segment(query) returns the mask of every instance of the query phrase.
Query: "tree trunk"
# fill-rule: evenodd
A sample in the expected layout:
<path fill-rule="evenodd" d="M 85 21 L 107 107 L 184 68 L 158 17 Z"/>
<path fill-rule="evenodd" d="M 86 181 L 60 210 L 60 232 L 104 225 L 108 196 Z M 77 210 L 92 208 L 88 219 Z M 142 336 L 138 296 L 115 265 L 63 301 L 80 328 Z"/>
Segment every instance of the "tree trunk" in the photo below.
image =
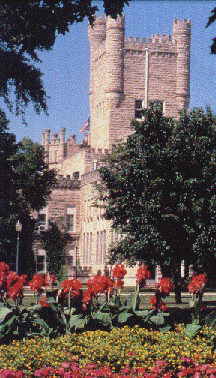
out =
<path fill-rule="evenodd" d="M 175 266 L 174 267 L 174 276 L 175 294 L 175 302 L 178 304 L 182 303 L 181 298 L 181 262 L 176 262 Z"/>

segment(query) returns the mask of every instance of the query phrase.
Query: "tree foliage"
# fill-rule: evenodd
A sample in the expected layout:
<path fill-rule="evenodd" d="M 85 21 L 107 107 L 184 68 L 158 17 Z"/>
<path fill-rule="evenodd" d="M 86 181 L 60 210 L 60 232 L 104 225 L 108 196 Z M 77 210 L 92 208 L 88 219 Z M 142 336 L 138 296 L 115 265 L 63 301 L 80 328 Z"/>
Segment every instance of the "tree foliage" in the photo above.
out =
<path fill-rule="evenodd" d="M 0 64 L 1 68 L 0 87 L 0 95 L 11 109 L 10 94 L 13 88 L 15 96 L 16 113 L 24 114 L 26 106 L 32 101 L 36 112 L 47 111 L 46 94 L 43 84 L 42 77 L 42 72 L 34 65 L 39 62 L 38 51 L 51 50 L 54 45 L 58 34 L 64 34 L 69 31 L 70 26 L 75 22 L 82 22 L 86 16 L 92 24 L 93 23 L 95 12 L 99 9 L 93 5 L 91 0 L 22 0 L 1 0 L 0 7 Z M 130 1 L 119 0 L 114 2 L 105 0 L 103 3 L 106 14 L 116 18 L 117 14 L 121 13 L 124 7 Z"/>
<path fill-rule="evenodd" d="M 15 261 L 16 239 L 15 224 L 19 218 L 23 226 L 20 242 L 20 249 L 22 252 L 20 262 L 21 266 L 19 270 L 21 272 L 26 271 L 27 264 L 32 264 L 31 259 L 32 252 L 31 250 L 34 227 L 34 221 L 31 217 L 31 212 L 35 210 L 37 211 L 44 207 L 47 199 L 55 182 L 55 171 L 49 171 L 47 166 L 44 161 L 44 152 L 42 147 L 38 144 L 26 138 L 17 145 L 15 135 L 8 132 L 8 122 L 4 113 L 0 110 L 0 157 L 1 155 L 0 176 L 1 181 L 0 190 L 0 260 L 10 264 Z"/>
<path fill-rule="evenodd" d="M 216 6 L 213 10 L 212 8 L 211 15 L 209 17 L 208 21 L 206 25 L 206 27 L 209 27 L 214 21 L 215 23 L 216 17 Z M 211 52 L 212 54 L 216 54 L 216 38 L 213 38 L 213 42 L 211 46 Z"/>
<path fill-rule="evenodd" d="M 163 116 L 162 111 L 156 104 L 152 104 L 148 109 L 144 110 L 144 118 L 142 122 L 132 121 L 133 134 L 128 137 L 126 142 L 115 146 L 105 159 L 105 164 L 100 170 L 103 185 L 102 196 L 106 209 L 105 216 L 122 235 L 122 240 L 111 249 L 110 255 L 111 261 L 121 260 L 153 262 L 160 265 L 165 276 L 174 277 L 176 286 L 180 278 L 180 264 L 183 259 L 187 265 L 192 264 L 197 271 L 203 271 L 207 273 L 216 255 L 216 146 L 216 120 L 209 109 L 205 112 L 201 109 L 194 109 L 188 114 L 183 111 L 178 122 Z"/>
<path fill-rule="evenodd" d="M 62 270 L 65 263 L 65 252 L 64 250 L 70 237 L 68 233 L 63 232 L 56 223 L 50 222 L 48 230 L 44 231 L 41 238 L 42 244 L 46 252 L 47 269 L 50 274 L 53 274 L 60 279 Z"/>

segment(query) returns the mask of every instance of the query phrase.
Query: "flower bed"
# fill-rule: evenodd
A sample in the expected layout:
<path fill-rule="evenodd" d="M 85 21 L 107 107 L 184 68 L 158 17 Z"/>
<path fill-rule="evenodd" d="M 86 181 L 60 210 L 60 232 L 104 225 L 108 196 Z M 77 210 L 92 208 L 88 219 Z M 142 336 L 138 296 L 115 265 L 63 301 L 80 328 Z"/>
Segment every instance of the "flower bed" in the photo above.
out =
<path fill-rule="evenodd" d="M 87 289 L 83 291 L 81 282 L 75 278 L 62 282 L 58 288 L 52 288 L 56 278 L 49 274 L 44 278 L 40 275 L 36 275 L 29 283 L 30 288 L 34 291 L 36 304 L 32 306 L 22 306 L 23 288 L 26 278 L 9 271 L 9 267 L 4 263 L 0 263 L 0 343 L 0 378 L 17 378 L 35 376 L 49 377 L 76 378 L 90 377 L 131 378 L 141 377 L 148 378 L 171 378 L 184 376 L 197 378 L 216 377 L 215 351 L 216 343 L 216 317 L 214 313 L 201 322 L 202 299 L 206 281 L 206 277 L 202 274 L 193 278 L 188 288 L 192 296 L 190 314 L 194 322 L 185 326 L 175 324 L 176 318 L 167 313 L 167 305 L 163 300 L 168 297 L 173 286 L 169 278 L 163 277 L 157 285 L 154 295 L 149 302 L 152 306 L 152 310 L 143 310 L 139 308 L 140 301 L 139 294 L 140 288 L 145 286 L 146 279 L 151 276 L 146 265 L 139 266 L 136 276 L 136 286 L 133 293 L 123 302 L 121 298 L 121 293 L 124 283 L 123 279 L 126 273 L 124 265 L 117 264 L 112 271 L 112 278 L 101 275 L 96 276 L 87 281 Z M 46 295 L 42 300 L 41 295 L 45 291 Z M 9 304 L 9 300 L 14 300 L 14 305 Z"/>
<path fill-rule="evenodd" d="M 108 332 L 99 330 L 92 332 L 90 331 L 79 334 L 68 335 L 52 340 L 46 338 L 42 339 L 37 337 L 33 339 L 20 342 L 12 342 L 11 345 L 4 345 L 0 346 L 0 363 L 1 377 L 5 378 L 8 370 L 21 371 L 28 375 L 32 375 L 36 370 L 38 375 L 45 376 L 46 374 L 40 370 L 45 367 L 53 367 L 47 375 L 60 376 L 69 378 L 75 376 L 78 378 L 82 376 L 94 377 L 99 376 L 115 376 L 121 373 L 118 377 L 123 378 L 129 377 L 130 373 L 133 377 L 140 376 L 152 378 L 161 377 L 167 378 L 171 375 L 164 375 L 172 372 L 172 376 L 203 377 L 208 377 L 206 364 L 211 364 L 208 369 L 213 374 L 214 363 L 216 356 L 214 352 L 214 345 L 216 334 L 216 330 L 205 327 L 199 332 L 195 338 L 191 339 L 186 335 L 184 326 L 179 325 L 174 332 L 168 332 L 164 334 L 157 331 L 147 330 L 137 326 L 132 328 L 126 326 L 122 328 L 115 328 Z M 206 375 L 195 375 L 187 373 L 187 368 L 201 370 L 200 365 L 206 365 L 202 368 Z M 78 375 L 64 375 L 67 371 L 73 371 L 74 374 L 77 369 L 81 370 Z M 98 370 L 101 372 L 89 374 L 89 369 Z M 104 373 L 104 367 L 109 368 L 110 373 Z M 64 373 L 60 370 L 57 372 L 61 368 L 65 368 Z M 71 364 L 77 363 L 72 368 Z M 151 376 L 146 375 L 148 372 Z"/>

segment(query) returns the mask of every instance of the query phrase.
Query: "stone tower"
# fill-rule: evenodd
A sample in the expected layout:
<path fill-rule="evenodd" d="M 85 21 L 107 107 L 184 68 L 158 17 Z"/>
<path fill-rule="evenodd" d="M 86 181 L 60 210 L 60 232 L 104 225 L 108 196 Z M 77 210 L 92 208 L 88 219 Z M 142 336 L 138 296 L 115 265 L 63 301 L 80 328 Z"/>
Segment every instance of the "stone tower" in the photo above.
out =
<path fill-rule="evenodd" d="M 191 30 L 190 24 L 190 20 L 185 20 L 183 21 L 175 19 L 173 25 L 173 40 L 176 45 L 177 53 L 177 69 L 176 67 L 177 72 L 176 77 L 177 77 L 176 90 L 176 98 L 179 110 L 183 109 L 188 109 L 189 105 L 190 97 L 190 28 Z"/>
<path fill-rule="evenodd" d="M 46 129 L 43 135 L 43 144 L 46 154 L 46 160 L 50 168 L 54 168 L 58 171 L 59 177 L 58 184 L 41 215 L 46 215 L 47 221 L 59 218 L 72 237 L 73 243 L 67 247 L 67 262 L 69 275 L 73 275 L 78 259 L 83 269 L 82 280 L 100 271 L 103 272 L 107 262 L 107 253 L 110 247 L 122 237 L 111 228 L 111 222 L 105 219 L 103 215 L 103 208 L 94 205 L 98 194 L 95 185 L 100 179 L 98 169 L 101 163 L 104 152 L 112 147 L 115 142 L 125 137 L 131 133 L 130 122 L 133 118 L 141 119 L 141 109 L 148 106 L 150 101 L 158 101 L 163 107 L 163 111 L 166 116 L 177 118 L 181 109 L 187 110 L 189 106 L 190 94 L 190 20 L 174 20 L 172 36 L 155 34 L 147 40 L 143 38 L 125 38 L 125 17 L 119 17 L 115 20 L 109 17 L 99 16 L 94 23 L 94 28 L 89 27 L 90 55 L 90 109 L 91 115 L 90 130 L 84 143 L 78 144 L 74 135 L 65 141 L 65 128 L 60 128 L 60 136 L 53 134 L 50 139 L 50 130 Z M 127 281 L 135 278 L 134 272 L 128 269 Z"/>
<path fill-rule="evenodd" d="M 118 17 L 116 21 L 108 16 L 105 20 L 101 15 L 95 22 L 93 28 L 89 26 L 90 56 L 90 101 L 91 125 L 89 142 L 92 148 L 105 150 L 112 147 L 113 143 L 127 135 L 131 132 L 130 121 L 136 117 L 142 107 L 148 106 L 149 100 L 158 101 L 162 104 L 165 115 L 177 118 L 180 109 L 188 109 L 190 96 L 190 20 L 174 20 L 172 37 L 165 35 L 159 36 L 159 34 L 154 35 L 146 41 L 144 37 L 140 42 L 138 38 L 125 39 L 124 17 Z"/>

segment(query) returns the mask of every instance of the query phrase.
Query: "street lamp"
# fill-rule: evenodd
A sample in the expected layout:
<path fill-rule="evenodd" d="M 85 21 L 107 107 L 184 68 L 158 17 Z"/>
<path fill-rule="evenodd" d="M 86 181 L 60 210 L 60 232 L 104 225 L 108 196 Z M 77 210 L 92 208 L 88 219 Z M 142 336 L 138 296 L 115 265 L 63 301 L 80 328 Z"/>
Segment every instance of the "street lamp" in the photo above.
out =
<path fill-rule="evenodd" d="M 18 220 L 16 224 L 17 240 L 17 245 L 16 260 L 16 272 L 18 275 L 19 259 L 19 235 L 22 230 L 22 225 L 19 220 Z"/>

